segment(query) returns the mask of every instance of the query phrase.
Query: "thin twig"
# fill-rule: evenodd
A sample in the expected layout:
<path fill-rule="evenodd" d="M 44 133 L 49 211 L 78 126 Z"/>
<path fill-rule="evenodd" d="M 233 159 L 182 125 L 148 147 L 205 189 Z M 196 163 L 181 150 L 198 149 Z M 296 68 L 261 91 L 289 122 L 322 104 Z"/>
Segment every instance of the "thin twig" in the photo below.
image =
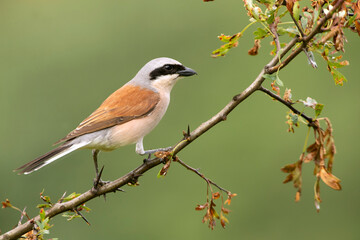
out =
<path fill-rule="evenodd" d="M 30 219 L 26 212 L 26 208 L 28 207 L 24 207 L 23 211 L 21 213 L 20 219 L 18 223 L 18 225 L 21 225 L 24 215 L 25 217 L 26 215 L 28 219 Z"/>
<path fill-rule="evenodd" d="M 314 128 L 318 128 L 317 127 L 314 123 L 314 120 L 310 117 L 309 117 L 292 106 L 293 103 L 285 101 L 285 100 L 276 94 L 267 89 L 262 86 L 258 89 L 261 91 L 265 93 L 273 98 L 277 100 L 290 109 L 296 114 L 301 116 L 302 117 L 308 122 L 308 126 L 310 126 Z"/>
<path fill-rule="evenodd" d="M 177 162 L 183 166 L 187 169 L 195 173 L 203 179 L 209 184 L 211 184 L 218 188 L 218 189 L 227 193 L 227 194 L 231 194 L 231 192 L 221 187 L 214 182 L 208 178 L 206 177 L 196 169 L 188 165 L 177 157 L 173 160 L 176 162 Z"/>
<path fill-rule="evenodd" d="M 273 23 L 269 25 L 270 30 L 272 33 L 274 41 L 276 45 L 276 56 L 280 57 L 280 54 L 279 53 L 281 49 L 281 47 L 278 33 L 277 32 L 277 25 L 279 20 L 277 19 L 279 18 L 275 18 L 274 22 Z"/>
<path fill-rule="evenodd" d="M 296 20 L 293 15 L 294 14 L 290 14 L 290 15 L 298 30 L 302 38 L 306 36 L 301 27 L 298 23 L 298 21 L 296 21 Z"/>
<path fill-rule="evenodd" d="M 325 23 L 328 19 L 330 19 L 338 8 L 342 5 L 345 0 L 338 0 L 330 11 L 322 18 L 318 21 L 318 25 L 306 36 L 302 38 L 302 43 L 300 47 L 299 47 L 291 54 L 280 64 L 276 66 L 274 66 L 268 69 L 267 73 L 270 74 L 274 73 L 283 68 L 295 58 L 303 49 L 304 48 L 306 49 L 308 43 L 313 39 L 315 35 L 321 32 L 321 28 Z"/>

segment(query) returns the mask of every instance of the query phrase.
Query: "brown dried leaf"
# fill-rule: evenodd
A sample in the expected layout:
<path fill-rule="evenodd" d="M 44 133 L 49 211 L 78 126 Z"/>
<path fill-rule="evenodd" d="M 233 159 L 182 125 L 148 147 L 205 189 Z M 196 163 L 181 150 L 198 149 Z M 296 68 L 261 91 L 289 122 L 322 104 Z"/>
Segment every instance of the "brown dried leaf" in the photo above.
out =
<path fill-rule="evenodd" d="M 280 95 L 280 88 L 277 86 L 276 85 L 275 81 L 276 83 L 276 80 L 271 83 L 272 90 L 276 92 L 279 97 Z"/>
<path fill-rule="evenodd" d="M 258 51 L 261 46 L 260 43 L 260 39 L 255 39 L 254 41 L 254 45 L 248 52 L 248 54 L 253 56 L 258 54 Z"/>
<path fill-rule="evenodd" d="M 2 208 L 12 207 L 12 205 L 8 199 L 6 199 L 5 202 L 2 202 Z"/>
<path fill-rule="evenodd" d="M 223 207 L 222 206 L 221 211 L 222 213 L 226 214 L 230 213 L 230 210 Z"/>
<path fill-rule="evenodd" d="M 304 163 L 307 163 L 313 160 L 314 160 L 315 156 L 316 158 L 317 152 L 311 152 L 307 154 L 303 160 Z"/>
<path fill-rule="evenodd" d="M 354 15 L 356 15 L 355 26 L 357 32 L 360 37 L 360 0 L 356 1 L 358 2 L 354 2 L 352 8 L 353 6 Z"/>
<path fill-rule="evenodd" d="M 284 93 L 283 99 L 287 102 L 292 103 L 292 99 L 290 98 L 292 98 L 291 89 L 287 89 L 287 87 Z"/>
<path fill-rule="evenodd" d="M 214 209 L 215 204 L 210 204 L 210 208 L 208 209 L 210 209 L 210 213 L 212 217 L 220 219 L 218 218 L 220 218 L 218 213 L 216 212 L 215 207 Z"/>
<path fill-rule="evenodd" d="M 161 176 L 163 177 L 166 176 L 167 173 L 169 168 L 170 168 L 171 160 L 168 160 L 164 165 L 163 167 L 158 174 L 158 177 L 162 177 Z"/>
<path fill-rule="evenodd" d="M 206 203 L 203 205 L 199 205 L 199 203 L 195 209 L 195 210 L 199 210 L 197 211 L 202 210 L 208 207 L 209 205 L 210 204 Z"/>
<path fill-rule="evenodd" d="M 306 151 L 309 152 L 313 152 L 318 151 L 319 146 L 318 143 L 314 142 L 316 143 L 314 143 L 307 147 Z"/>
<path fill-rule="evenodd" d="M 301 194 L 301 190 L 299 189 L 296 193 L 295 198 L 295 202 L 299 202 L 300 200 Z"/>
<path fill-rule="evenodd" d="M 218 199 L 220 197 L 220 193 L 218 192 L 212 194 L 212 199 Z"/>
<path fill-rule="evenodd" d="M 286 6 L 288 11 L 292 14 L 293 14 L 293 9 L 294 3 L 297 1 L 295 0 L 286 0 Z"/>
<path fill-rule="evenodd" d="M 229 223 L 228 219 L 221 213 L 220 218 L 220 222 L 223 228 L 225 228 L 226 223 Z"/>
<path fill-rule="evenodd" d="M 340 181 L 342 181 L 330 173 L 324 168 L 326 167 L 321 167 L 320 171 L 319 172 L 320 178 L 321 176 L 322 181 L 330 187 L 336 190 L 341 190 L 341 188 Z"/>
<path fill-rule="evenodd" d="M 229 205 L 231 204 L 231 199 L 236 196 L 238 195 L 236 193 L 232 194 L 233 193 L 228 193 L 228 199 L 223 203 Z"/>
<path fill-rule="evenodd" d="M 28 232 L 21 237 L 27 240 L 35 240 L 39 239 L 38 236 L 38 235 L 37 231 L 32 230 Z"/>
<path fill-rule="evenodd" d="M 289 182 L 293 180 L 293 174 L 289 174 L 289 176 L 288 174 L 283 182 L 284 184 Z"/>
<path fill-rule="evenodd" d="M 344 53 L 344 42 L 346 41 L 344 33 L 342 29 L 342 27 L 341 29 L 339 25 L 339 30 L 338 30 L 333 38 L 333 40 L 335 44 L 335 49 L 338 51 L 343 51 Z"/>
<path fill-rule="evenodd" d="M 296 163 L 292 163 L 294 164 L 289 164 L 285 166 L 282 168 L 281 167 L 281 171 L 286 172 L 284 173 L 289 173 L 295 170 L 295 169 L 297 165 Z"/>
<path fill-rule="evenodd" d="M 206 213 L 203 218 L 202 221 L 204 223 L 210 219 L 210 213 L 209 208 L 206 212 Z"/>
<path fill-rule="evenodd" d="M 159 152 L 155 152 L 154 155 L 154 156 L 158 158 L 163 159 L 167 157 L 171 154 L 171 152 L 161 151 L 157 151 Z"/>

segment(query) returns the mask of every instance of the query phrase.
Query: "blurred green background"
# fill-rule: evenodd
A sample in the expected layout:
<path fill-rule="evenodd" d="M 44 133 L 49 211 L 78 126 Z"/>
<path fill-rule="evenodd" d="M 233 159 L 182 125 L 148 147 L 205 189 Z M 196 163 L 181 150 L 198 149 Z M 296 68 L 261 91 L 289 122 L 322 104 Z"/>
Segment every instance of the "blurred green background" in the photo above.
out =
<path fill-rule="evenodd" d="M 29 0 L 1 0 L 0 5 L 0 134 L 1 165 L 0 182 L 0 200 L 10 199 L 13 204 L 21 208 L 26 206 L 29 216 L 37 214 L 36 204 L 40 203 L 39 194 L 43 190 L 55 201 L 65 192 L 83 192 L 91 187 L 94 171 L 90 150 L 79 151 L 30 175 L 20 177 L 11 171 L 51 149 L 52 143 L 63 137 L 94 110 L 107 96 L 133 77 L 138 70 L 150 59 L 163 56 L 171 57 L 196 70 L 200 75 L 181 80 L 172 92 L 172 101 L 166 115 L 157 128 L 144 139 L 145 148 L 167 147 L 177 142 L 188 125 L 193 129 L 219 111 L 232 97 L 248 86 L 271 57 L 269 41 L 263 41 L 259 56 L 249 57 L 247 52 L 252 46 L 252 27 L 239 42 L 239 46 L 224 58 L 212 59 L 210 53 L 222 44 L 216 37 L 221 33 L 233 35 L 249 23 L 242 1 L 229 0 L 204 3 L 200 0 L 164 1 L 65 0 L 61 1 Z M 85 215 L 92 225 L 88 227 L 80 218 L 70 222 L 59 216 L 52 220 L 51 237 L 62 239 L 176 239 L 360 239 L 359 172 L 360 160 L 357 154 L 360 118 L 358 68 L 360 61 L 360 41 L 357 35 L 346 30 L 348 36 L 345 57 L 351 64 L 342 70 L 349 80 L 343 87 L 336 86 L 321 57 L 316 56 L 319 67 L 316 71 L 308 65 L 305 55 L 301 55 L 280 73 L 286 87 L 293 89 L 293 99 L 312 97 L 325 105 L 323 114 L 332 120 L 338 153 L 335 160 L 334 174 L 342 180 L 343 191 L 337 192 L 321 183 L 321 213 L 316 213 L 313 202 L 313 164 L 305 164 L 302 200 L 298 203 L 294 202 L 295 189 L 290 184 L 281 184 L 286 175 L 279 170 L 282 166 L 296 161 L 301 152 L 306 132 L 303 124 L 294 134 L 286 132 L 285 117 L 287 109 L 261 93 L 256 93 L 244 102 L 222 123 L 204 135 L 179 154 L 182 159 L 222 186 L 238 194 L 231 204 L 230 223 L 225 230 L 219 225 L 212 232 L 201 220 L 204 213 L 193 210 L 195 206 L 206 201 L 206 185 L 202 179 L 174 163 L 164 179 L 155 178 L 160 167 L 147 172 L 141 179 L 139 187 L 124 187 L 126 193 L 108 194 L 106 203 L 101 197 L 86 204 L 93 210 Z M 105 165 L 104 179 L 116 179 L 142 163 L 142 158 L 135 153 L 133 145 L 100 156 L 100 163 Z M 4 208 L 0 213 L 0 228 L 3 233 L 12 228 L 19 219 L 19 213 Z"/>

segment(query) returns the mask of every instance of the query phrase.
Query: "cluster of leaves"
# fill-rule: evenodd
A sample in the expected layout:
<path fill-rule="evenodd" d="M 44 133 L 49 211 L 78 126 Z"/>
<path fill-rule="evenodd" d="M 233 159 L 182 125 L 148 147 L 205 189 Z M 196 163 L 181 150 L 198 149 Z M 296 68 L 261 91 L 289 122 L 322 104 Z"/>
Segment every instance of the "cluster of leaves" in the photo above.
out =
<path fill-rule="evenodd" d="M 206 181 L 207 185 L 207 200 L 205 204 L 196 206 L 195 210 L 206 210 L 206 214 L 204 216 L 202 220 L 203 223 L 208 222 L 208 226 L 213 230 L 216 225 L 216 219 L 219 219 L 222 227 L 225 228 L 226 224 L 229 222 L 225 215 L 229 214 L 230 210 L 224 207 L 225 204 L 230 205 L 232 198 L 238 194 L 234 194 L 220 187 L 207 178 L 197 170 L 187 165 L 183 162 L 176 156 L 175 156 L 170 152 L 156 152 L 155 156 L 164 160 L 164 166 L 160 170 L 158 174 L 158 178 L 161 177 L 165 177 L 170 167 L 172 161 L 179 163 L 188 169 L 194 172 Z M 216 205 L 214 201 L 220 198 L 221 196 L 222 203 L 221 205 L 220 216 L 215 209 Z M 222 192 L 216 192 L 214 193 L 211 186 L 212 184 L 219 188 Z M 223 201 L 222 191 L 227 194 L 227 200 Z M 190 131 L 188 127 L 188 133 L 184 133 L 184 140 L 185 142 Z"/>
<path fill-rule="evenodd" d="M 238 46 L 238 41 L 242 34 L 240 31 L 239 33 L 229 36 L 222 34 L 219 37 L 218 35 L 219 40 L 226 43 L 226 44 L 223 45 L 218 49 L 212 52 L 212 57 L 225 56 L 225 55 L 230 49 Z"/>
<path fill-rule="evenodd" d="M 204 216 L 202 221 L 203 223 L 208 222 L 208 224 L 209 228 L 213 230 L 216 225 L 216 219 L 220 220 L 220 223 L 223 228 L 225 228 L 226 224 L 229 223 L 228 219 L 224 216 L 230 213 L 230 210 L 224 207 L 225 204 L 230 205 L 231 203 L 231 199 L 236 196 L 236 194 L 228 193 L 227 198 L 228 196 L 227 200 L 223 201 L 223 197 L 222 196 L 219 192 L 216 192 L 211 194 L 211 199 L 209 202 L 209 192 L 208 194 L 206 203 L 202 205 L 198 204 L 195 210 L 206 210 L 206 212 Z M 214 202 L 215 200 L 220 198 L 221 195 L 222 203 L 221 205 L 220 216 L 215 209 L 216 205 Z"/>
<path fill-rule="evenodd" d="M 314 109 L 315 115 L 315 119 L 320 115 L 323 109 L 324 105 L 319 103 L 314 99 L 307 97 L 305 101 L 303 100 L 298 100 L 295 102 L 292 101 L 291 96 L 291 89 L 286 89 L 284 95 L 283 99 L 287 102 L 291 104 L 293 104 L 297 102 L 301 102 L 306 107 L 308 107 Z M 286 117 L 287 120 L 286 123 L 288 126 L 288 132 L 290 132 L 294 133 L 294 127 L 299 127 L 299 123 L 302 122 L 305 124 L 309 124 L 302 120 L 302 117 L 290 110 L 287 114 Z"/>
<path fill-rule="evenodd" d="M 86 204 L 81 204 L 81 205 L 70 211 L 66 212 L 61 216 L 65 217 L 69 221 L 74 220 L 72 219 L 77 218 L 81 217 L 88 225 L 90 225 L 86 218 L 80 213 L 84 210 L 88 213 L 91 209 L 86 206 L 84 205 Z M 37 205 L 37 208 L 41 208 L 42 209 L 47 208 L 51 208 L 53 205 L 49 196 L 44 196 L 43 194 L 44 190 L 40 193 L 40 197 L 45 203 Z M 81 195 L 80 193 L 71 193 L 70 195 L 66 196 L 66 191 L 61 198 L 57 201 L 59 203 L 71 201 Z"/>
<path fill-rule="evenodd" d="M 284 166 L 281 170 L 288 174 L 284 182 L 285 183 L 292 181 L 297 191 L 295 199 L 297 201 L 301 200 L 300 199 L 302 184 L 302 164 L 304 163 L 313 162 L 315 166 L 314 170 L 314 174 L 316 178 L 314 190 L 315 200 L 315 206 L 318 212 L 320 209 L 320 179 L 327 185 L 332 188 L 336 190 L 341 190 L 340 180 L 332 174 L 332 169 L 334 158 L 336 151 L 334 140 L 332 133 L 333 131 L 332 126 L 328 118 L 319 118 L 313 122 L 315 125 L 314 132 L 315 142 L 307 147 L 305 151 L 302 152 L 298 161 L 292 164 Z M 325 131 L 320 127 L 320 123 L 321 119 L 325 121 L 327 127 Z"/>
<path fill-rule="evenodd" d="M 36 221 L 33 229 L 22 236 L 23 239 L 32 240 L 38 239 L 39 240 L 43 240 L 45 235 L 51 234 L 50 233 L 49 229 L 54 226 L 49 224 L 50 220 L 46 215 L 45 209 L 50 208 L 54 205 L 51 201 L 50 197 L 44 195 L 44 189 L 40 194 L 40 199 L 46 203 L 38 204 L 36 208 L 40 208 L 39 214 L 40 218 L 40 221 Z M 63 214 L 63 217 L 66 217 L 68 221 L 78 217 L 82 217 L 88 225 L 89 223 L 80 212 L 84 210 L 88 212 L 90 209 L 83 204 L 72 210 Z M 12 205 L 7 198 L 2 204 L 2 208 L 11 208 L 21 213 L 21 216 L 18 225 L 22 225 L 22 220 L 24 216 L 29 220 L 31 220 L 26 212 L 26 208 L 22 210 Z M 58 203 L 67 202 L 79 196 L 81 194 L 73 193 L 67 196 L 65 192 L 62 197 L 56 202 Z M 52 238 L 52 240 L 58 239 L 56 238 Z"/>
<path fill-rule="evenodd" d="M 284 85 L 282 81 L 280 80 L 278 72 L 275 73 L 277 74 L 271 74 L 273 75 L 268 74 L 264 74 L 263 76 L 266 80 L 267 79 L 271 81 L 271 86 L 272 90 L 276 92 L 278 96 L 279 94 L 280 96 L 280 87 L 283 87 Z"/>
<path fill-rule="evenodd" d="M 41 240 L 45 239 L 44 236 L 50 234 L 49 228 L 50 229 L 53 225 L 48 224 L 50 220 L 46 215 L 45 211 L 42 207 L 39 212 L 40 220 L 41 221 L 36 221 L 33 229 L 22 236 L 22 239 L 31 240 Z M 26 212 L 26 208 L 22 211 L 18 208 L 11 204 L 9 200 L 7 198 L 2 204 L 2 208 L 11 208 L 21 213 L 21 215 L 20 219 L 18 223 L 18 226 L 22 224 L 22 220 L 25 215 L 28 221 L 30 218 Z M 57 238 L 52 238 L 52 240 L 57 240 Z"/>
<path fill-rule="evenodd" d="M 218 38 L 222 41 L 227 43 L 212 52 L 213 57 L 225 56 L 231 48 L 238 46 L 238 41 L 246 29 L 255 23 L 261 25 L 253 32 L 255 42 L 253 47 L 247 52 L 251 55 L 257 55 L 260 45 L 260 41 L 265 38 L 270 37 L 274 38 L 274 34 L 270 31 L 271 25 L 275 25 L 275 29 L 279 37 L 288 36 L 292 38 L 296 36 L 303 38 L 312 32 L 317 26 L 319 19 L 324 18 L 333 7 L 337 0 L 330 1 L 316 0 L 312 0 L 311 5 L 305 7 L 300 10 L 300 5 L 298 0 L 262 0 L 254 2 L 253 0 L 244 0 L 245 6 L 247 13 L 250 18 L 250 24 L 240 32 L 236 34 L 228 36 L 221 34 Z M 308 44 L 304 50 L 311 65 L 316 69 L 317 65 L 312 52 L 320 54 L 327 62 L 329 72 L 331 73 L 336 85 L 342 85 L 346 80 L 345 76 L 339 72 L 338 68 L 348 65 L 348 61 L 339 61 L 343 56 L 339 53 L 344 51 L 344 44 L 346 40 L 344 29 L 347 28 L 360 34 L 360 0 L 354 1 L 346 0 L 333 16 L 328 20 L 318 33 Z M 289 14 L 292 18 L 293 22 L 283 21 Z M 300 41 L 294 48 L 302 47 Z M 280 44 L 281 48 L 287 44 L 281 42 Z"/>

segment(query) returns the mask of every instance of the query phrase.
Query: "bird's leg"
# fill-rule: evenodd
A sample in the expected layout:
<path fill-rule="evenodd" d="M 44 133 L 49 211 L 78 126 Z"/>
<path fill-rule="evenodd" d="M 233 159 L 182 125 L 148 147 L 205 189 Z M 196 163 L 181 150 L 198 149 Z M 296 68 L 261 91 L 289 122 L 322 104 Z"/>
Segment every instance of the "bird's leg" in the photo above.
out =
<path fill-rule="evenodd" d="M 97 156 L 99 152 L 99 150 L 97 149 L 93 149 L 92 151 L 93 159 L 95 167 L 96 177 L 100 176 L 99 175 L 98 166 Z"/>
<path fill-rule="evenodd" d="M 95 167 L 96 177 L 94 180 L 94 188 L 96 189 L 100 186 L 102 186 L 110 182 L 108 181 L 103 181 L 101 178 L 101 176 L 103 171 L 104 165 L 101 169 L 99 173 L 98 167 L 98 163 L 97 158 L 99 152 L 101 152 L 97 149 L 93 149 L 92 151 L 93 159 Z"/>
<path fill-rule="evenodd" d="M 94 180 L 94 188 L 97 189 L 98 189 L 99 186 L 102 186 L 110 182 L 111 181 L 104 181 L 101 179 L 102 171 L 103 173 L 104 166 L 101 168 L 100 173 L 98 169 L 98 164 L 97 157 L 100 150 L 94 149 L 92 151 L 94 164 L 95 166 L 96 178 Z M 124 192 L 125 191 L 120 188 L 119 188 L 114 191 L 120 191 Z M 104 199 L 106 199 L 105 196 L 104 194 Z"/>
<path fill-rule="evenodd" d="M 147 150 L 145 152 L 143 145 L 143 139 L 140 139 L 136 144 L 136 153 L 138 153 L 140 155 L 145 155 L 150 154 L 150 155 L 156 152 L 162 151 L 166 152 L 172 150 L 172 147 L 162 148 Z"/>

